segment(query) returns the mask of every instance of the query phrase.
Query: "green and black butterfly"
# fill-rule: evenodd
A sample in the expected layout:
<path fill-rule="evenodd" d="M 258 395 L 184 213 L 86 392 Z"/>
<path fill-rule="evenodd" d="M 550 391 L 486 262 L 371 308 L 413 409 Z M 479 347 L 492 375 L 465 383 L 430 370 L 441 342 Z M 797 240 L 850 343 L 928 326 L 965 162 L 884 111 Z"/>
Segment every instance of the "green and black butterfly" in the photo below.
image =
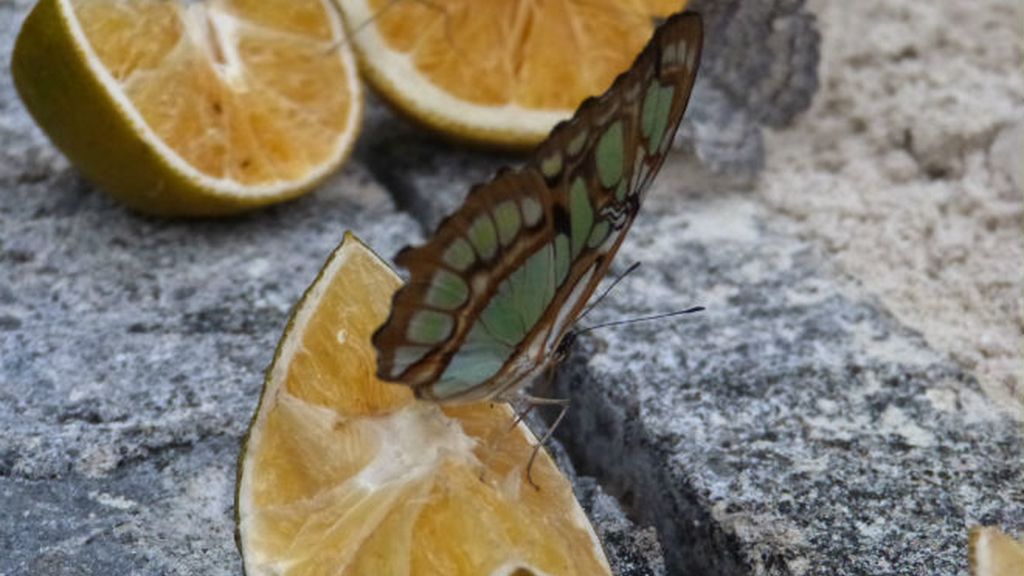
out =
<path fill-rule="evenodd" d="M 702 44 L 702 25 L 699 15 L 683 12 L 664 21 L 630 69 L 618 77 L 604 95 L 584 101 L 571 120 L 558 124 L 521 169 L 503 169 L 490 182 L 473 187 L 461 208 L 444 220 L 424 246 L 404 248 L 395 261 L 410 271 L 410 281 L 395 294 L 389 319 L 372 337 L 378 353 L 378 378 L 411 386 L 418 398 L 444 403 L 461 403 L 488 400 L 514 400 L 524 387 L 561 358 L 566 339 L 607 270 L 666 155 L 685 110 L 697 72 Z"/>

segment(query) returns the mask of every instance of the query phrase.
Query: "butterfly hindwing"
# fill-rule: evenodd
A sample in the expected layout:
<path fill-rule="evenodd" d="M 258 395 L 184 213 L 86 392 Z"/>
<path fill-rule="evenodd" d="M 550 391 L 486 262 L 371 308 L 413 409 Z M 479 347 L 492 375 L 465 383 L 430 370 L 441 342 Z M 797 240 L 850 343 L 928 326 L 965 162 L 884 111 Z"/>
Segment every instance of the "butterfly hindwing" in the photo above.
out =
<path fill-rule="evenodd" d="M 544 181 L 530 170 L 505 170 L 489 183 L 472 190 L 461 208 L 442 222 L 433 236 L 422 246 L 402 250 L 395 262 L 409 270 L 410 280 L 394 297 L 390 319 L 373 337 L 378 351 L 378 374 L 382 379 L 403 381 L 417 389 L 440 381 L 446 370 L 464 379 L 489 375 L 484 371 L 510 358 L 517 339 L 521 340 L 529 316 L 537 309 L 536 298 L 527 293 L 538 289 L 536 264 L 530 267 L 530 275 L 515 272 L 526 269 L 528 260 L 544 243 L 551 233 L 551 218 Z"/>
<path fill-rule="evenodd" d="M 603 96 L 586 100 L 571 119 L 558 125 L 522 169 L 501 171 L 491 182 L 473 188 L 462 206 L 439 225 L 434 235 L 422 246 L 402 250 L 395 262 L 409 270 L 410 282 L 395 294 L 390 318 L 374 335 L 380 378 L 410 385 L 419 396 L 441 401 L 483 400 L 521 386 L 546 365 L 558 344 L 597 287 L 637 213 L 648 186 L 661 165 L 686 106 L 699 62 L 701 27 L 699 16 L 684 13 L 667 19 L 629 70 L 620 76 Z"/>

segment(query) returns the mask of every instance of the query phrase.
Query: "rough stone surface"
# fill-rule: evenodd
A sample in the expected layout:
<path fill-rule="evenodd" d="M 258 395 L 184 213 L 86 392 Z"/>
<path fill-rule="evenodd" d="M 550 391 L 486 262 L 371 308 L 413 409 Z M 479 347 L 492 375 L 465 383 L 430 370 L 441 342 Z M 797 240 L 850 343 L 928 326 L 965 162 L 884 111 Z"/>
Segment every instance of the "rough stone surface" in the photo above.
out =
<path fill-rule="evenodd" d="M 722 189 L 707 193 L 707 178 L 678 160 L 669 164 L 618 258 L 617 270 L 636 260 L 645 263 L 590 317 L 590 322 L 639 316 L 701 304 L 711 309 L 704 315 L 666 324 L 642 324 L 591 333 L 564 373 L 557 392 L 573 398 L 574 408 L 559 433 L 576 465 L 621 497 L 636 522 L 657 527 L 671 574 L 851 574 L 962 573 L 966 568 L 966 528 L 976 522 L 1024 529 L 1021 435 L 1016 423 L 990 403 L 971 374 L 897 321 L 881 304 L 799 238 L 800 227 L 769 212 L 751 196 Z M 467 160 L 441 153 L 419 163 L 413 158 L 393 176 L 429 206 L 469 184 L 443 176 Z M 489 169 L 491 160 L 476 163 L 480 170 Z M 441 209 L 426 210 L 428 222 Z"/>
<path fill-rule="evenodd" d="M 9 472 L 30 479 L 60 477 L 69 471 L 95 477 L 165 446 L 193 442 L 209 435 L 241 433 L 265 367 L 290 309 L 346 229 L 351 229 L 386 254 L 409 239 L 410 219 L 395 213 L 389 198 L 354 167 L 308 198 L 246 218 L 220 222 L 169 222 L 141 218 L 108 201 L 68 171 L 31 185 L 10 186 L 0 198 L 1 292 L 7 296 L 0 307 L 8 321 L 0 343 L 4 385 L 0 419 L 19 430 L 7 445 Z"/>
<path fill-rule="evenodd" d="M 717 173 L 752 178 L 763 167 L 765 155 L 761 126 L 785 126 L 809 106 L 818 86 L 819 37 L 814 16 L 805 9 L 803 0 L 766 0 L 754 2 L 739 0 L 698 0 L 689 4 L 689 8 L 701 13 L 704 19 L 706 40 L 702 57 L 701 71 L 690 108 L 676 139 L 677 144 L 694 150 L 698 159 Z"/>
<path fill-rule="evenodd" d="M 395 209 L 391 199 L 356 162 L 309 197 L 246 217 L 216 222 L 165 221 L 140 217 L 118 206 L 83 182 L 37 131 L 13 91 L 7 66 L 16 29 L 30 2 L 0 3 L 0 250 L 0 517 L 0 575 L 129 574 L 239 574 L 241 567 L 233 539 L 234 474 L 239 442 L 257 402 L 263 374 L 291 307 L 348 228 L 387 255 L 417 235 L 418 225 Z"/>
<path fill-rule="evenodd" d="M 139 216 L 119 207 L 80 178 L 29 119 L 14 91 L 7 66 L 16 30 L 31 4 L 22 0 L 0 6 L 0 231 L 0 513 L 7 519 L 0 528 L 0 574 L 238 574 L 242 568 L 234 545 L 233 495 L 238 445 L 256 405 L 264 374 L 290 310 L 346 230 L 352 230 L 385 256 L 421 237 L 417 221 L 396 210 L 392 195 L 371 178 L 360 157 L 313 194 L 293 202 L 236 219 L 205 222 L 162 220 Z M 595 509 L 595 529 L 609 540 L 609 558 L 623 576 L 654 576 L 664 573 L 660 551 L 650 532 L 634 534 L 615 502 L 591 482 L 578 490 L 584 503 Z M 400 126 L 385 110 L 371 111 L 393 126 Z M 561 461 L 571 474 L 571 464 L 563 454 Z"/>
<path fill-rule="evenodd" d="M 235 463 L 239 441 L 233 433 L 193 440 L 183 440 L 180 444 L 150 451 L 146 458 L 129 462 L 104 475 L 94 478 L 71 473 L 43 480 L 30 480 L 7 474 L 0 476 L 0 507 L 6 519 L 0 531 L 0 546 L 5 552 L 0 561 L 0 573 L 7 575 L 55 576 L 125 574 L 154 575 L 232 575 L 241 573 L 241 564 L 233 542 L 233 504 Z M 251 406 L 236 409 L 240 416 Z"/>
<path fill-rule="evenodd" d="M 710 308 L 704 315 L 670 323 L 634 325 L 591 333 L 563 375 L 561 391 L 577 402 L 562 437 L 581 472 L 595 475 L 612 493 L 620 495 L 636 521 L 657 526 L 672 574 L 954 574 L 966 571 L 965 529 L 976 522 L 1024 529 L 1021 433 L 1015 421 L 994 408 L 969 372 L 928 346 L 918 333 L 900 325 L 886 309 L 794 236 L 792 227 L 743 194 L 682 194 L 669 182 L 660 202 L 652 202 L 622 253 L 619 262 L 642 261 L 645 265 L 602 305 L 590 322 L 670 310 L 698 303 Z"/>
<path fill-rule="evenodd" d="M 710 311 L 687 319 L 597 331 L 585 336 L 556 383 L 575 403 L 559 434 L 568 452 L 556 447 L 620 574 L 963 574 L 967 525 L 984 522 L 1024 531 L 1020 429 L 981 395 L 970 364 L 929 347 L 942 323 L 923 338 L 911 328 L 915 303 L 889 314 L 885 292 L 844 275 L 869 269 L 831 261 L 832 251 L 801 239 L 830 230 L 825 207 L 810 219 L 799 210 L 834 182 L 768 164 L 770 173 L 784 182 L 806 184 L 792 200 L 781 187 L 757 196 L 736 192 L 674 157 L 624 247 L 615 270 L 640 259 L 645 265 L 615 291 L 590 320 L 620 319 L 701 303 Z M 469 183 L 482 180 L 508 158 L 466 153 L 418 134 L 376 107 L 350 167 L 308 198 L 242 218 L 206 223 L 152 220 L 124 211 L 81 181 L 32 125 L 13 92 L 6 67 L 15 32 L 31 1 L 0 2 L 0 273 L 0 513 L 0 574 L 238 574 L 240 566 L 232 537 L 234 470 L 239 443 L 288 311 L 347 227 L 389 255 L 458 204 Z M 711 38 L 730 38 L 733 50 L 708 51 L 706 75 L 683 135 L 705 167 L 748 175 L 762 163 L 761 125 L 783 125 L 805 106 L 816 84 L 817 33 L 801 1 L 705 2 Z M 905 152 L 886 154 L 882 167 L 908 183 L 992 163 L 1019 189 L 1020 127 L 985 115 L 965 141 L 989 155 L 946 155 L 956 125 L 926 127 Z M 858 145 L 838 152 L 818 144 L 846 138 L 844 132 L 825 131 L 806 149 L 796 146 L 814 126 L 803 123 L 780 139 L 791 162 L 806 154 L 818 168 L 864 152 Z M 906 53 L 874 40 L 849 53 L 829 78 L 838 83 L 847 68 L 905 61 Z M 929 23 L 928 42 L 913 49 L 943 49 L 942 19 L 921 5 L 886 21 Z M 844 92 L 831 85 L 824 113 L 856 96 L 872 77 L 865 73 Z M 835 33 L 848 13 L 815 5 Z M 803 220 L 797 224 L 767 210 L 758 198 Z M 930 198 L 922 193 L 904 201 L 907 215 Z M 997 208 L 996 229 L 1005 230 L 1014 213 Z M 982 193 L 971 202 L 984 215 L 993 201 Z M 995 258 L 956 277 L 990 272 Z M 882 40 L 916 36 L 880 27 Z M 969 89 L 989 93 L 993 87 L 980 80 Z M 388 193 L 419 222 L 397 212 Z M 910 110 L 903 110 L 905 126 L 918 127 Z M 982 70 L 991 75 L 1012 75 L 997 66 Z M 831 170 L 850 182 L 862 174 Z M 809 234 L 808 221 L 825 223 Z"/>
<path fill-rule="evenodd" d="M 424 230 L 433 230 L 442 219 L 461 205 L 471 185 L 488 180 L 500 167 L 521 162 L 521 156 L 490 153 L 470 149 L 448 142 L 397 119 L 387 107 L 371 93 L 368 97 L 364 131 L 357 145 L 354 156 L 366 165 L 375 178 L 389 190 L 400 208 L 416 215 Z"/>
<path fill-rule="evenodd" d="M 0 546 L 13 552 L 0 557 L 0 574 L 121 573 L 154 574 L 236 573 L 240 570 L 232 537 L 232 493 L 239 440 L 256 405 L 263 375 L 290 310 L 347 228 L 387 255 L 418 234 L 415 222 L 395 211 L 390 198 L 354 165 L 315 193 L 295 202 L 236 220 L 206 223 L 157 221 L 139 217 L 113 204 L 67 170 L 36 182 L 5 184 L 0 199 L 0 339 L 0 507 L 8 519 L 0 530 Z"/>
<path fill-rule="evenodd" d="M 652 526 L 639 527 L 623 512 L 620 501 L 606 493 L 598 482 L 591 477 L 577 477 L 575 482 L 577 497 L 586 509 L 605 548 L 613 573 L 619 576 L 663 576 L 667 574 L 663 553 L 656 530 Z"/>
<path fill-rule="evenodd" d="M 587 334 L 553 390 L 533 393 L 571 397 L 574 405 L 558 434 L 580 473 L 588 474 L 621 499 L 635 523 L 656 527 L 671 574 L 952 574 L 966 571 L 966 529 L 977 522 L 1024 529 L 1021 433 L 1015 421 L 995 408 L 970 373 L 894 318 L 880 303 L 799 237 L 797 224 L 772 213 L 749 194 L 709 186 L 699 169 L 678 159 L 668 164 L 622 250 L 613 271 L 639 260 L 644 265 L 624 282 L 588 317 L 589 324 L 676 310 L 696 304 L 708 306 L 707 313 L 683 319 L 605 329 Z M 429 173 L 445 162 L 436 158 L 409 172 L 408 188 L 423 182 L 422 202 L 447 193 Z"/>
<path fill-rule="evenodd" d="M 850 2 L 813 2 L 823 33 L 822 89 L 812 108 L 793 128 L 771 137 L 768 164 L 757 191 L 770 206 L 802 222 L 801 234 L 813 240 L 833 259 L 878 295 L 901 321 L 921 331 L 932 346 L 951 354 L 976 374 L 984 389 L 1008 409 L 1024 416 L 1024 318 L 1021 305 L 1024 277 L 1019 271 L 1024 258 L 1024 54 L 1020 40 L 1024 4 L 1015 0 L 987 0 L 975 3 L 866 1 Z"/>

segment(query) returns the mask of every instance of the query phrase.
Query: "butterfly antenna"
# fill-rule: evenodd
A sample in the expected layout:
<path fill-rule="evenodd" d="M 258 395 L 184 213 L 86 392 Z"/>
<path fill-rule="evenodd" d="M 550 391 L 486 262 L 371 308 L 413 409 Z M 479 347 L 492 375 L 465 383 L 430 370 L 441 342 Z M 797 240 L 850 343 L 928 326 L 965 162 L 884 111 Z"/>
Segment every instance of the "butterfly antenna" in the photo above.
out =
<path fill-rule="evenodd" d="M 608 322 L 583 328 L 575 331 L 576 336 L 598 329 L 615 326 L 657 320 L 672 317 L 704 311 L 706 308 L 702 306 L 697 306 L 686 309 L 660 314 L 642 317 L 615 321 Z"/>
<path fill-rule="evenodd" d="M 639 261 L 632 264 L 609 285 L 594 302 L 584 309 L 575 322 L 579 322 L 605 298 L 617 284 L 634 271 L 642 264 Z"/>

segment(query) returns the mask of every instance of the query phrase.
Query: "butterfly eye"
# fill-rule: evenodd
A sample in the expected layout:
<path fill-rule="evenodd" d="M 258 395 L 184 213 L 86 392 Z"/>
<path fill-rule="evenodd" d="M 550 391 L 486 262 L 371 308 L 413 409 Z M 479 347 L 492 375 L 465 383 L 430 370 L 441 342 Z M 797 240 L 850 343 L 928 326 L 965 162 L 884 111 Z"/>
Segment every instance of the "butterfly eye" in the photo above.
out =
<path fill-rule="evenodd" d="M 563 361 L 568 355 L 575 343 L 577 335 L 575 331 L 571 330 L 565 333 L 565 334 L 558 344 L 554 353 L 557 361 Z"/>

